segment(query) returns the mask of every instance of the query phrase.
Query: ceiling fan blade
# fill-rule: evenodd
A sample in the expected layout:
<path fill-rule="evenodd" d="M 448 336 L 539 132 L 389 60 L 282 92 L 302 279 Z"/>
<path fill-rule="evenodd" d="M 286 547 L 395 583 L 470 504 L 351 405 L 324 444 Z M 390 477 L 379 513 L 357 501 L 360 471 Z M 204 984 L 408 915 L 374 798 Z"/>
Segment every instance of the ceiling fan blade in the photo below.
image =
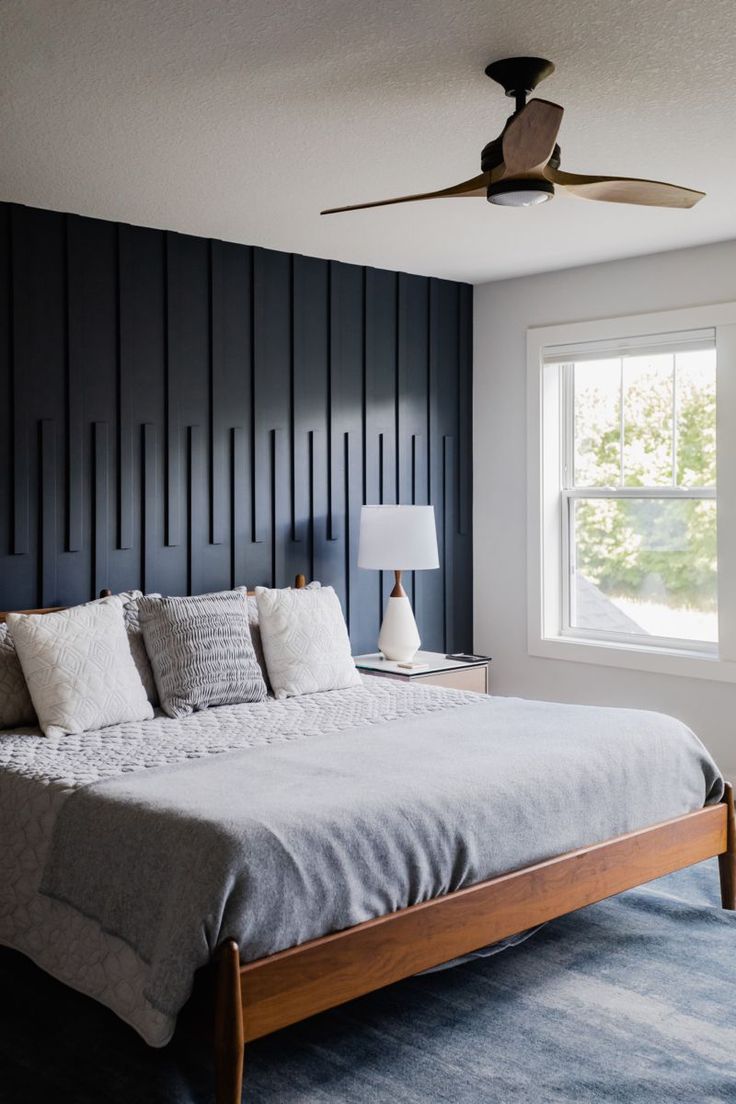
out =
<path fill-rule="evenodd" d="M 426 193 L 416 194 L 342 207 L 323 210 L 320 214 L 325 215 L 395 204 L 411 202 L 436 198 L 463 197 L 480 197 L 487 198 L 488 174 L 483 173 L 476 177 L 445 189 Z"/>
<path fill-rule="evenodd" d="M 564 112 L 562 107 L 549 101 L 537 98 L 530 101 L 509 123 L 502 136 L 503 172 L 501 178 L 521 176 L 525 174 L 540 173 L 549 160 L 553 152 Z"/>
<path fill-rule="evenodd" d="M 544 172 L 545 177 L 553 183 L 561 186 L 574 195 L 589 199 L 637 205 L 656 206 L 672 208 L 691 208 L 704 197 L 705 193 L 663 182 L 632 178 L 572 174 L 547 166 Z"/>

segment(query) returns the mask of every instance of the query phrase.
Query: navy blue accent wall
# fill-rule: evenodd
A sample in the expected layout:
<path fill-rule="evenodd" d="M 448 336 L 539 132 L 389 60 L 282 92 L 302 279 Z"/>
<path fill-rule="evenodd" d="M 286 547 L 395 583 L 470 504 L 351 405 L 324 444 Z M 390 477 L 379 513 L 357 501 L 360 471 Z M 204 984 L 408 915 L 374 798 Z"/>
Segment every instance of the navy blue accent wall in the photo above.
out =
<path fill-rule="evenodd" d="M 408 579 L 424 646 L 436 650 L 471 648 L 472 290 L 471 286 L 0 203 L 0 407 L 5 413 L 0 441 L 0 609 L 81 603 L 105 587 L 180 594 L 222 589 L 238 584 L 288 585 L 298 571 L 337 587 L 357 651 L 373 650 L 389 578 L 356 568 L 361 503 L 434 503 L 442 568 Z"/>

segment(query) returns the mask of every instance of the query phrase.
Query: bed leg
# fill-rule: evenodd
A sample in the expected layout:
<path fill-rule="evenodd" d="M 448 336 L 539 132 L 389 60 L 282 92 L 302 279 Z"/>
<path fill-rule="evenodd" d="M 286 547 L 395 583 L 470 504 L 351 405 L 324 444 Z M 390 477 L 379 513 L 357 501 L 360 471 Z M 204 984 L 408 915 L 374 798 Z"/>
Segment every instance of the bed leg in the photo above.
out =
<path fill-rule="evenodd" d="M 216 1003 L 215 1010 L 215 1054 L 216 1104 L 241 1104 L 243 1091 L 244 1047 L 243 1011 L 241 995 L 239 947 L 235 941 L 229 940 L 220 946 L 217 957 Z"/>
<path fill-rule="evenodd" d="M 727 808 L 727 850 L 718 856 L 722 906 L 725 909 L 736 911 L 736 816 L 733 786 L 726 782 L 723 800 Z"/>

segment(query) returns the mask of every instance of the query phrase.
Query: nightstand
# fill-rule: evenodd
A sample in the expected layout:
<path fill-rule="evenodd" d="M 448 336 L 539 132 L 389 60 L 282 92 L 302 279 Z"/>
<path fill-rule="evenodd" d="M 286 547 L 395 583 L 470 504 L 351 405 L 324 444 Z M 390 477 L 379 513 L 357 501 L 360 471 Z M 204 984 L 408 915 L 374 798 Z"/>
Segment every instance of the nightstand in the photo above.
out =
<path fill-rule="evenodd" d="M 480 660 L 476 662 L 464 662 L 447 659 L 443 653 L 418 652 L 414 660 L 428 665 L 412 670 L 400 667 L 397 663 L 383 659 L 380 653 L 364 655 L 354 657 L 355 665 L 362 674 L 383 676 L 406 682 L 423 682 L 435 685 L 484 693 L 490 693 L 489 668 L 490 660 Z"/>

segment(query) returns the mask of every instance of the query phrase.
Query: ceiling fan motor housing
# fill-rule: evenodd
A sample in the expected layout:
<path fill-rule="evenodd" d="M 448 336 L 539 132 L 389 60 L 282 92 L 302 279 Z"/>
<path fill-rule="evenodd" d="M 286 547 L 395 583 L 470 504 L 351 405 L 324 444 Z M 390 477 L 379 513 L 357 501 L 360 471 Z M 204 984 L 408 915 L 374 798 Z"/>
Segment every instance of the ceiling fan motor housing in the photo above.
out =
<path fill-rule="evenodd" d="M 515 179 L 511 178 L 495 182 L 488 185 L 487 198 L 490 203 L 504 205 L 526 207 L 553 198 L 555 193 L 553 184 L 545 179 L 529 178 Z"/>

